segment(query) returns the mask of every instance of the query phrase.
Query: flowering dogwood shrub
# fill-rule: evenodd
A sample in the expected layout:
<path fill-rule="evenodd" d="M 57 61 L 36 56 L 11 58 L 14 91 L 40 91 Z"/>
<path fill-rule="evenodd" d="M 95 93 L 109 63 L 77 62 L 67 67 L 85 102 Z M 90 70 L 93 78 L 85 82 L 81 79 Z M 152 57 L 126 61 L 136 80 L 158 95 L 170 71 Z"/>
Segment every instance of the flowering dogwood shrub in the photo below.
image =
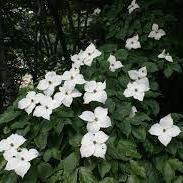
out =
<path fill-rule="evenodd" d="M 161 49 L 156 46 L 156 50 L 149 48 L 151 43 L 156 45 L 166 38 L 165 28 L 161 29 L 153 22 L 144 34 L 134 30 L 121 34 L 121 47 L 119 48 L 113 44 L 106 44 L 98 48 L 92 43 L 84 50 L 80 51 L 71 57 L 72 67 L 62 73 L 51 71 L 47 72 L 44 77 L 32 91 L 20 93 L 19 97 L 0 117 L 1 132 L 0 151 L 2 155 L 0 160 L 1 164 L 0 176 L 3 183 L 10 182 L 36 183 L 41 182 L 55 183 L 59 182 L 68 183 L 114 183 L 126 182 L 130 183 L 183 182 L 183 161 L 183 145 L 182 141 L 183 119 L 182 115 L 174 113 L 159 117 L 159 104 L 157 98 L 161 95 L 158 82 L 158 72 L 163 73 L 168 79 L 174 71 L 181 72 L 179 60 L 175 55 L 171 57 L 169 53 L 164 50 L 165 44 Z M 132 0 L 132 5 L 125 5 L 126 13 L 129 17 L 141 10 L 141 5 Z M 152 49 L 153 54 L 146 51 Z"/>

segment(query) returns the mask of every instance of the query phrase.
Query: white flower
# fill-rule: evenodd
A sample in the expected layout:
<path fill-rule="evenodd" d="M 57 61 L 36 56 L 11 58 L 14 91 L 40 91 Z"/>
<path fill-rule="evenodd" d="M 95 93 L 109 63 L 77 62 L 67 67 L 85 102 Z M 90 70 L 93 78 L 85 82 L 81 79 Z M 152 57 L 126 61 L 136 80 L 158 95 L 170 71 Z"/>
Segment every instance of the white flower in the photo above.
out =
<path fill-rule="evenodd" d="M 37 150 L 36 149 L 32 149 L 28 150 L 25 148 L 21 149 L 18 149 L 20 150 L 14 149 L 10 149 L 12 150 L 7 151 L 3 154 L 4 158 L 8 161 L 6 165 L 5 170 L 9 170 L 7 171 L 13 170 L 15 171 L 17 175 L 21 176 L 23 178 L 24 176 L 30 168 L 31 164 L 30 165 L 30 161 L 36 158 L 39 154 Z"/>
<path fill-rule="evenodd" d="M 31 91 L 26 95 L 26 98 L 24 98 L 18 102 L 18 108 L 23 109 L 29 114 L 32 112 L 36 105 L 37 103 L 38 105 L 39 101 L 38 94 L 35 93 L 37 92 Z"/>
<path fill-rule="evenodd" d="M 173 62 L 172 56 L 170 56 L 170 55 L 167 51 L 167 54 L 165 49 L 164 49 L 161 54 L 158 55 L 158 58 L 161 58 L 167 60 L 169 62 Z"/>
<path fill-rule="evenodd" d="M 107 152 L 107 147 L 105 143 L 108 140 L 109 136 L 108 136 L 103 132 L 101 131 L 96 132 L 98 133 L 93 133 L 89 132 L 83 136 L 81 143 L 81 145 L 80 152 L 82 157 L 89 157 L 93 155 L 94 156 L 98 157 L 105 158 L 106 150 Z"/>
<path fill-rule="evenodd" d="M 161 37 L 167 34 L 165 32 L 163 29 L 159 29 L 159 26 L 157 24 L 153 24 L 152 26 L 152 30 L 149 34 L 148 37 L 150 38 L 154 38 L 156 40 L 160 40 Z"/>
<path fill-rule="evenodd" d="M 62 104 L 66 106 L 66 107 L 70 107 L 71 103 L 72 105 L 73 99 L 74 98 L 79 97 L 83 94 L 81 93 L 76 89 L 75 90 L 74 86 L 68 84 L 64 84 L 63 86 L 59 88 L 60 92 L 56 93 L 54 96 L 54 100 L 58 101 L 60 104 L 60 105 Z"/>
<path fill-rule="evenodd" d="M 100 14 L 101 10 L 102 9 L 97 8 L 95 9 L 94 10 L 93 15 L 95 15 L 95 16 L 99 14 Z"/>
<path fill-rule="evenodd" d="M 111 55 L 110 55 L 108 59 L 108 60 L 110 64 L 110 65 L 109 69 L 113 72 L 116 72 L 114 71 L 120 68 L 123 67 L 123 66 L 120 61 L 117 61 L 115 56 Z"/>
<path fill-rule="evenodd" d="M 132 49 L 136 49 L 141 48 L 140 42 L 138 41 L 139 39 L 138 33 L 137 35 L 131 38 L 128 38 L 126 41 L 126 46 L 125 47 L 130 50 Z"/>
<path fill-rule="evenodd" d="M 135 9 L 140 8 L 138 4 L 137 5 L 136 0 L 133 0 L 129 6 L 128 5 L 129 14 L 131 14 Z"/>
<path fill-rule="evenodd" d="M 134 80 L 141 79 L 147 76 L 147 71 L 146 67 L 143 67 L 138 70 L 132 70 L 128 71 L 128 76 L 129 74 L 130 79 Z"/>
<path fill-rule="evenodd" d="M 149 81 L 147 77 L 141 79 L 139 79 L 135 81 L 136 83 L 144 85 L 144 92 L 145 92 L 149 91 L 150 87 L 149 86 Z"/>
<path fill-rule="evenodd" d="M 108 112 L 108 109 L 100 107 L 96 107 L 98 108 L 95 108 L 94 112 L 90 111 L 84 111 L 79 117 L 83 120 L 88 122 L 87 124 L 87 128 L 88 132 L 93 132 L 91 133 L 95 132 L 94 133 L 99 131 L 101 127 L 102 128 L 107 128 L 111 126 L 111 121 L 108 115 L 107 116 Z"/>
<path fill-rule="evenodd" d="M 69 71 L 65 71 L 62 76 L 62 79 L 66 81 L 65 83 L 69 83 L 67 84 L 75 86 L 77 84 L 84 84 L 85 82 L 83 75 L 79 73 L 79 70 L 75 69 L 70 69 Z"/>
<path fill-rule="evenodd" d="M 129 82 L 126 89 L 125 89 L 124 93 L 123 93 L 125 97 L 134 97 L 132 98 L 136 99 L 140 101 L 144 101 L 143 100 L 145 93 L 145 89 L 146 89 L 145 85 L 140 83 L 134 82 Z"/>
<path fill-rule="evenodd" d="M 85 50 L 83 53 L 84 57 L 84 64 L 88 66 L 91 66 L 92 63 L 95 58 L 100 56 L 101 54 L 101 52 L 97 49 L 96 48 L 94 44 L 92 42 Z"/>
<path fill-rule="evenodd" d="M 60 85 L 62 81 L 61 76 L 56 74 L 55 72 L 49 72 L 45 75 L 45 79 L 41 80 L 38 85 L 37 88 L 45 93 L 45 95 L 51 96 L 54 92 L 56 86 Z"/>
<path fill-rule="evenodd" d="M 25 74 L 22 78 L 22 79 L 21 83 L 20 88 L 24 88 L 30 85 L 33 85 L 32 75 L 28 74 Z"/>
<path fill-rule="evenodd" d="M 84 57 L 83 50 L 79 50 L 81 51 L 77 54 L 71 56 L 71 60 L 75 63 L 73 64 L 79 66 L 84 65 Z"/>
<path fill-rule="evenodd" d="M 133 118 L 137 112 L 137 108 L 134 106 L 132 106 L 130 115 L 128 116 L 131 118 Z"/>
<path fill-rule="evenodd" d="M 97 82 L 93 80 L 94 81 L 90 81 L 85 84 L 84 88 L 86 92 L 85 93 L 83 97 L 84 101 L 84 104 L 87 104 L 91 102 L 91 101 L 95 101 L 103 103 L 107 100 L 107 95 L 106 91 L 104 91 L 106 87 L 106 82 Z"/>
<path fill-rule="evenodd" d="M 40 104 L 38 107 L 37 105 L 34 111 L 33 116 L 39 117 L 43 117 L 45 119 L 50 120 L 50 116 L 52 113 L 53 109 L 55 109 L 60 106 L 59 102 L 55 100 L 54 101 L 51 97 L 41 94 L 39 94 L 39 100 Z"/>
<path fill-rule="evenodd" d="M 0 152 L 6 151 L 11 149 L 15 149 L 21 146 L 26 140 L 23 136 L 17 134 L 13 134 L 6 139 L 1 140 L 0 143 Z"/>
<path fill-rule="evenodd" d="M 149 131 L 150 134 L 153 135 L 158 136 L 159 141 L 165 146 L 167 146 L 170 142 L 172 138 L 173 137 L 174 137 L 178 136 L 181 131 L 179 127 L 175 125 L 173 125 L 173 120 L 170 114 L 166 116 L 160 120 L 160 122 L 153 125 L 151 127 Z"/>

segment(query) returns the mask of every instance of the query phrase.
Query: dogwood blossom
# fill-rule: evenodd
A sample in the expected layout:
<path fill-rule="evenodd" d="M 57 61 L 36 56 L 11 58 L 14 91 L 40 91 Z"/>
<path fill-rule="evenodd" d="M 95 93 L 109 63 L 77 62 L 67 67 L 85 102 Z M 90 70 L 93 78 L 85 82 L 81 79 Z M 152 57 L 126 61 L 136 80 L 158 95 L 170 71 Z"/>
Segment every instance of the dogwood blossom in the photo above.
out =
<path fill-rule="evenodd" d="M 161 54 L 158 55 L 158 58 L 164 59 L 168 61 L 169 62 L 173 62 L 172 56 L 170 56 L 170 55 L 167 51 L 167 54 L 165 49 L 164 49 Z"/>
<path fill-rule="evenodd" d="M 137 108 L 134 106 L 132 106 L 131 111 L 129 117 L 132 118 L 134 117 L 137 112 Z"/>
<path fill-rule="evenodd" d="M 102 128 L 107 128 L 111 126 L 111 120 L 109 116 L 107 115 L 108 113 L 108 109 L 100 107 L 96 107 L 98 108 L 95 108 L 94 112 L 90 111 L 84 111 L 79 117 L 83 120 L 88 122 L 87 124 L 87 128 L 88 132 L 93 132 L 91 133 L 95 132 L 94 133 L 99 131 L 101 127 Z"/>
<path fill-rule="evenodd" d="M 165 32 L 163 29 L 159 29 L 159 26 L 157 24 L 153 24 L 152 26 L 152 30 L 149 34 L 148 37 L 150 38 L 154 38 L 156 40 L 160 40 L 161 37 L 167 34 Z"/>
<path fill-rule="evenodd" d="M 64 83 L 68 83 L 70 85 L 76 86 L 74 85 L 79 84 L 83 84 L 87 81 L 85 81 L 83 75 L 79 73 L 79 70 L 75 69 L 71 68 L 73 69 L 68 70 L 70 71 L 65 71 L 62 76 L 62 79 L 66 82 Z"/>
<path fill-rule="evenodd" d="M 96 16 L 100 14 L 101 10 L 100 8 L 96 8 L 95 10 L 94 8 L 93 15 L 95 15 Z"/>
<path fill-rule="evenodd" d="M 132 98 L 136 99 L 140 101 L 143 101 L 145 93 L 146 87 L 144 84 L 138 83 L 136 81 L 134 82 L 129 82 L 126 89 L 125 89 L 124 93 L 123 93 L 125 97 L 134 97 Z"/>
<path fill-rule="evenodd" d="M 129 14 L 131 14 L 135 9 L 140 8 L 138 4 L 137 5 L 136 0 L 133 0 L 129 6 L 128 7 Z"/>
<path fill-rule="evenodd" d="M 125 47 L 130 50 L 132 49 L 136 49 L 141 48 L 140 41 L 139 43 L 139 38 L 138 33 L 137 35 L 131 38 L 128 38 L 126 41 L 126 46 Z"/>
<path fill-rule="evenodd" d="M 97 49 L 96 48 L 94 44 L 92 42 L 85 50 L 83 53 L 84 57 L 84 64 L 88 66 L 91 66 L 92 63 L 95 58 L 99 57 L 102 53 Z"/>
<path fill-rule="evenodd" d="M 31 164 L 30 165 L 30 161 L 36 158 L 39 154 L 37 150 L 36 149 L 32 149 L 28 150 L 25 148 L 21 149 L 12 149 L 8 151 L 6 151 L 3 155 L 5 159 L 7 162 L 5 169 L 6 170 L 11 171 L 9 170 L 14 170 L 16 174 L 22 177 L 23 178 L 24 176 L 30 168 Z"/>
<path fill-rule="evenodd" d="M 15 149 L 21 146 L 26 140 L 24 137 L 18 134 L 13 134 L 6 139 L 1 140 L 0 143 L 0 152 L 2 152 L 7 151 L 11 149 Z"/>
<path fill-rule="evenodd" d="M 110 55 L 108 59 L 108 60 L 110 64 L 110 65 L 109 69 L 113 72 L 116 72 L 114 71 L 120 68 L 123 67 L 122 63 L 119 61 L 117 61 L 115 56 L 111 55 Z"/>
<path fill-rule="evenodd" d="M 130 79 L 134 80 L 141 79 L 147 76 L 147 71 L 146 67 L 143 67 L 138 70 L 130 70 L 129 69 L 128 74 L 130 78 Z"/>
<path fill-rule="evenodd" d="M 107 147 L 105 143 L 108 140 L 109 136 L 104 133 L 105 132 L 99 131 L 95 133 L 93 133 L 89 132 L 83 136 L 81 143 L 80 154 L 81 152 L 81 157 L 89 157 L 93 155 L 93 156 L 98 157 L 105 158 L 106 150 L 107 152 Z"/>
<path fill-rule="evenodd" d="M 24 88 L 30 85 L 33 85 L 32 75 L 31 75 L 27 73 L 28 74 L 25 74 L 22 78 L 20 88 Z"/>
<path fill-rule="evenodd" d="M 145 78 L 139 79 L 135 81 L 136 83 L 144 85 L 144 92 L 146 92 L 150 90 L 149 84 L 149 80 L 146 76 Z"/>
<path fill-rule="evenodd" d="M 56 93 L 54 96 L 54 100 L 58 101 L 60 104 L 60 105 L 62 104 L 66 106 L 66 107 L 70 107 L 71 103 L 72 105 L 73 99 L 74 98 L 79 97 L 83 94 L 81 93 L 76 89 L 75 88 L 73 85 L 65 84 L 63 86 L 59 88 L 60 92 Z"/>
<path fill-rule="evenodd" d="M 79 66 L 84 65 L 84 53 L 82 49 L 78 54 L 75 54 L 71 56 L 71 60 L 73 61 L 75 65 Z"/>
<path fill-rule="evenodd" d="M 179 127 L 175 125 L 173 125 L 173 120 L 170 114 L 164 117 L 165 118 L 160 119 L 160 122 L 153 125 L 151 127 L 149 131 L 150 134 L 153 135 L 158 136 L 159 141 L 165 146 L 167 146 L 170 142 L 172 138 L 173 137 L 174 137 L 178 136 L 181 131 Z"/>
<path fill-rule="evenodd" d="M 103 103 L 107 100 L 107 94 L 105 90 L 106 86 L 106 82 L 97 82 L 93 80 L 93 81 L 86 82 L 85 87 L 84 85 L 84 90 L 86 91 L 83 97 L 84 101 L 84 104 L 87 104 L 91 102 L 91 101 L 95 101 Z"/>
<path fill-rule="evenodd" d="M 50 120 L 50 116 L 52 113 L 53 109 L 55 109 L 60 106 L 59 102 L 55 100 L 53 100 L 50 96 L 42 95 L 44 94 L 39 94 L 39 100 L 40 104 L 38 107 L 37 105 L 33 113 L 33 116 L 39 117 L 43 117 L 45 119 Z"/>
<path fill-rule="evenodd" d="M 18 102 L 18 108 L 23 109 L 28 113 L 28 115 L 32 112 L 35 107 L 39 102 L 39 99 L 38 94 L 35 93 L 37 92 L 32 91 L 28 92 L 28 93 L 25 98 L 24 98 Z"/>
<path fill-rule="evenodd" d="M 51 96 L 54 92 L 56 86 L 60 85 L 62 81 L 61 76 L 56 74 L 56 72 L 49 72 L 45 75 L 45 79 L 41 80 L 38 85 L 37 88 L 45 93 L 45 95 Z"/>

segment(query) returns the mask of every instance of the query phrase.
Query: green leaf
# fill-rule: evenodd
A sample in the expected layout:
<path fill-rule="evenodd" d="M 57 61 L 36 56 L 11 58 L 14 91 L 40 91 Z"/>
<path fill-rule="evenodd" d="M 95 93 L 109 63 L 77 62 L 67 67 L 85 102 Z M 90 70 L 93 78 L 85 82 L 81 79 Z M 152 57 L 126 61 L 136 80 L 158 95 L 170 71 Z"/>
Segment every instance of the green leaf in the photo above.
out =
<path fill-rule="evenodd" d="M 117 49 L 117 45 L 115 44 L 104 44 L 104 45 L 99 48 L 99 49 L 104 51 L 105 52 L 111 52 Z"/>
<path fill-rule="evenodd" d="M 82 167 L 79 169 L 79 179 L 80 183 L 97 183 L 98 182 L 95 177 L 92 173 L 92 171 L 86 168 Z"/>
<path fill-rule="evenodd" d="M 151 62 L 145 62 L 145 65 L 147 69 L 148 73 L 152 73 L 158 71 L 158 68 L 156 64 Z"/>
<path fill-rule="evenodd" d="M 19 116 L 20 116 L 21 112 L 22 111 L 15 111 L 13 107 L 12 106 L 8 108 L 4 113 L 0 115 L 0 124 L 2 124 L 10 122 Z"/>
<path fill-rule="evenodd" d="M 16 176 L 15 172 L 12 171 L 4 173 L 0 180 L 0 183 L 17 183 L 17 174 Z"/>
<path fill-rule="evenodd" d="M 132 128 L 132 132 L 133 136 L 142 141 L 144 141 L 146 137 L 146 129 L 144 127 L 138 126 L 139 127 L 134 127 Z"/>
<path fill-rule="evenodd" d="M 35 143 L 40 150 L 44 149 L 46 147 L 47 143 L 48 133 L 42 133 L 42 132 L 35 138 L 34 142 L 35 140 Z"/>
<path fill-rule="evenodd" d="M 74 117 L 74 113 L 72 109 L 70 108 L 60 107 L 56 110 L 55 111 L 55 115 L 59 117 L 57 118 L 70 118 Z"/>
<path fill-rule="evenodd" d="M 51 176 L 53 172 L 53 169 L 50 164 L 43 162 L 41 162 L 38 166 L 37 168 L 39 177 L 42 181 L 43 180 Z"/>
<path fill-rule="evenodd" d="M 118 60 L 122 60 L 122 61 L 127 59 L 128 55 L 128 51 L 124 49 L 120 49 L 116 51 L 115 55 L 117 59 Z"/>
<path fill-rule="evenodd" d="M 72 146 L 77 148 L 80 147 L 81 143 L 81 140 L 83 136 L 79 134 L 78 134 L 74 136 L 69 139 L 69 144 L 72 145 Z"/>
<path fill-rule="evenodd" d="M 123 122 L 115 124 L 119 127 L 119 128 L 122 133 L 123 133 L 128 137 L 131 132 L 131 125 L 129 121 L 130 120 L 124 120 Z"/>
<path fill-rule="evenodd" d="M 164 180 L 165 178 L 166 183 L 171 183 L 171 182 L 175 176 L 175 172 L 171 166 L 168 162 L 166 162 L 164 167 L 163 170 Z"/>
<path fill-rule="evenodd" d="M 165 76 L 168 78 L 173 74 L 173 70 L 169 67 L 167 67 L 164 71 Z"/>
<path fill-rule="evenodd" d="M 73 172 L 74 173 L 69 174 L 69 176 L 64 179 L 64 183 L 78 183 L 78 169 Z"/>
<path fill-rule="evenodd" d="M 105 178 L 103 177 L 109 172 L 111 168 L 111 164 L 110 163 L 106 161 L 102 161 L 99 165 L 98 163 L 98 170 L 100 174 L 101 178 Z"/>
<path fill-rule="evenodd" d="M 65 172 L 63 173 L 68 175 L 74 171 L 77 167 L 79 163 L 79 156 L 75 153 L 70 154 L 67 158 L 66 157 L 63 161 L 64 171 Z"/>
<path fill-rule="evenodd" d="M 183 181 L 183 176 L 180 176 L 176 178 L 173 182 L 174 183 L 182 183 Z"/>
<path fill-rule="evenodd" d="M 130 175 L 127 180 L 127 183 L 142 183 L 140 179 L 138 177 L 134 175 Z"/>
<path fill-rule="evenodd" d="M 110 177 L 107 177 L 103 180 L 99 182 L 101 183 L 118 183 L 114 178 Z"/>
<path fill-rule="evenodd" d="M 113 112 L 115 109 L 115 102 L 110 98 L 107 99 L 105 104 L 108 109 L 110 113 L 114 113 Z"/>
<path fill-rule="evenodd" d="M 47 162 L 52 158 L 59 160 L 61 156 L 60 151 L 58 149 L 54 148 L 50 149 L 47 149 L 43 156 L 43 159 Z"/>
<path fill-rule="evenodd" d="M 144 167 L 140 165 L 137 161 L 131 160 L 130 163 L 130 167 L 132 171 L 132 173 L 143 178 L 146 178 L 146 172 Z"/>
<path fill-rule="evenodd" d="M 131 111 L 131 107 L 132 107 L 130 103 L 124 102 L 125 103 L 121 103 L 116 106 L 116 109 L 113 114 L 113 118 L 117 120 L 123 121 L 124 117 L 129 116 Z"/>
<path fill-rule="evenodd" d="M 119 140 L 116 151 L 117 154 L 118 152 L 118 156 L 122 158 L 125 157 L 126 159 L 135 158 L 140 158 L 140 156 L 136 149 L 136 145 L 130 141 L 128 140 L 120 139 L 122 140 Z"/>

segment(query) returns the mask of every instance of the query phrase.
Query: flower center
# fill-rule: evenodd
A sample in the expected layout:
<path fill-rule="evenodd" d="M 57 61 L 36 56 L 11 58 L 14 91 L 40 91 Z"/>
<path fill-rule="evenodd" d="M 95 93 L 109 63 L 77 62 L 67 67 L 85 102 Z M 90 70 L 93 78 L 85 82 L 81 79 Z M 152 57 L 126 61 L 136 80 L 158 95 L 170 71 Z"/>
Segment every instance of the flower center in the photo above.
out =
<path fill-rule="evenodd" d="M 23 150 L 19 149 L 18 148 L 17 152 L 21 152 Z"/>
<path fill-rule="evenodd" d="M 114 64 L 111 64 L 111 66 L 114 66 Z"/>
<path fill-rule="evenodd" d="M 98 91 L 95 89 L 92 91 L 95 93 Z"/>
<path fill-rule="evenodd" d="M 89 51 L 88 55 L 90 56 L 91 54 Z"/>
<path fill-rule="evenodd" d="M 73 76 L 70 77 L 72 81 L 74 78 Z"/>
<path fill-rule="evenodd" d="M 136 87 L 134 91 L 137 92 L 138 92 L 138 89 Z"/>
<path fill-rule="evenodd" d="M 163 132 L 166 132 L 166 129 L 163 129 Z"/>
<path fill-rule="evenodd" d="M 32 104 L 34 101 L 32 98 L 31 100 Z"/>
<path fill-rule="evenodd" d="M 25 160 L 22 156 L 21 159 L 23 162 Z"/>
<path fill-rule="evenodd" d="M 16 158 L 15 154 L 14 156 L 13 154 L 12 158 Z"/>
<path fill-rule="evenodd" d="M 94 141 L 92 142 L 95 144 L 98 142 Z"/>
<path fill-rule="evenodd" d="M 14 144 L 12 143 L 9 145 L 12 147 L 14 147 Z"/>
<path fill-rule="evenodd" d="M 98 118 L 96 116 L 95 121 L 98 121 Z"/>
<path fill-rule="evenodd" d="M 47 106 L 44 107 L 47 109 L 49 109 L 49 107 Z"/>
<path fill-rule="evenodd" d="M 52 82 L 51 81 L 48 82 L 51 86 Z"/>

